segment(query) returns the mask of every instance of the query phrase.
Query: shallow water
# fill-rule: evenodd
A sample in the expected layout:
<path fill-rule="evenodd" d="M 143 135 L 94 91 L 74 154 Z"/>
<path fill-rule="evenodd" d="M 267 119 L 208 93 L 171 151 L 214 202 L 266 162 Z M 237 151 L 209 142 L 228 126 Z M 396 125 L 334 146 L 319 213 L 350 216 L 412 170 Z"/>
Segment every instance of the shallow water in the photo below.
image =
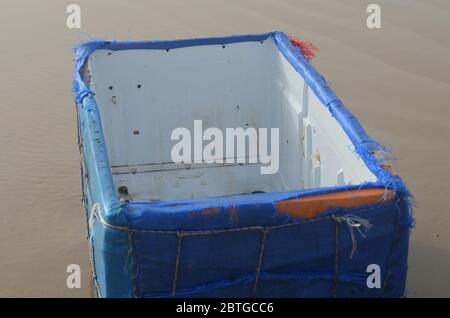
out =
<path fill-rule="evenodd" d="M 450 296 L 450 196 L 448 158 L 450 154 L 450 38 L 450 3 L 446 1 L 378 1 L 382 8 L 382 29 L 370 30 L 365 27 L 367 1 L 310 1 L 289 0 L 217 1 L 197 0 L 188 2 L 160 0 L 156 1 L 76 1 L 82 7 L 82 30 L 75 30 L 66 28 L 66 6 L 74 1 L 46 1 L 2 0 L 0 14 L 1 55 L 0 116 L 0 164 L 3 168 L 0 180 L 0 296 L 49 296 L 64 297 L 87 296 L 88 253 L 79 182 L 79 159 L 76 135 L 76 119 L 71 90 L 72 55 L 71 47 L 88 36 L 79 34 L 86 31 L 90 36 L 117 39 L 158 39 L 260 32 L 276 29 L 314 42 L 321 50 L 313 64 L 325 75 L 344 102 L 362 122 L 370 134 L 395 149 L 394 155 L 400 159 L 394 165 L 415 194 L 418 205 L 416 210 L 417 226 L 412 235 L 408 289 L 410 296 Z M 83 274 L 82 289 L 66 288 L 66 266 L 73 263 L 80 264 Z"/>

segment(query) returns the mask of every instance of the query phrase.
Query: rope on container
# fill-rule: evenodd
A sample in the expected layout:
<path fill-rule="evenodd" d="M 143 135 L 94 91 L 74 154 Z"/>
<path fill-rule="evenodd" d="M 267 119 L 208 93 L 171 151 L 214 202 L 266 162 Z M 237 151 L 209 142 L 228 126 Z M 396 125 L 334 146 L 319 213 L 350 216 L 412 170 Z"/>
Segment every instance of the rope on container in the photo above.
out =
<path fill-rule="evenodd" d="M 334 277 L 333 297 L 337 297 L 337 286 L 339 279 L 339 247 L 340 225 L 345 222 L 347 226 L 352 242 L 352 249 L 349 258 L 353 258 L 357 251 L 357 240 L 353 229 L 356 229 L 362 237 L 366 237 L 366 233 L 373 227 L 369 220 L 363 218 L 352 214 L 342 215 L 333 215 L 318 219 L 306 220 L 301 223 L 290 223 L 271 226 L 256 226 L 226 229 L 204 230 L 181 231 L 171 230 L 153 230 L 131 229 L 127 227 L 117 226 L 107 223 L 102 216 L 99 203 L 95 203 L 92 208 L 89 220 L 89 227 L 93 226 L 96 218 L 102 224 L 110 228 L 121 231 L 132 232 L 139 232 L 157 234 L 173 234 L 177 235 L 177 246 L 173 285 L 172 286 L 172 295 L 175 296 L 176 294 L 179 271 L 182 238 L 186 236 L 212 235 L 217 234 L 247 231 L 261 231 L 263 234 L 261 241 L 260 250 L 257 263 L 255 281 L 252 294 L 255 297 L 260 275 L 265 246 L 267 235 L 270 230 L 308 223 L 323 221 L 328 219 L 336 222 L 336 226 L 335 233 L 336 233 L 335 244 L 336 251 Z M 99 296 L 101 294 L 97 284 L 95 284 Z M 88 238 L 91 239 L 92 235 Z"/>
<path fill-rule="evenodd" d="M 311 60 L 316 57 L 316 56 L 315 52 L 319 52 L 319 48 L 311 42 L 309 41 L 304 41 L 292 36 L 288 36 L 288 38 L 295 47 L 297 47 L 308 60 Z"/>

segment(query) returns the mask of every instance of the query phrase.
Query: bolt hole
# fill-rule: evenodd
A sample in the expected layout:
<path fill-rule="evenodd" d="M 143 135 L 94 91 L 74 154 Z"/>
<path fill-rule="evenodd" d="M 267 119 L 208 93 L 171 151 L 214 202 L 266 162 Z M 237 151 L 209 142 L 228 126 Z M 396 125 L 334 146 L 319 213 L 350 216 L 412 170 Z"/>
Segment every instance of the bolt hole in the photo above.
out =
<path fill-rule="evenodd" d="M 223 45 L 222 44 L 222 48 L 225 48 L 227 46 Z"/>
<path fill-rule="evenodd" d="M 133 135 L 139 135 L 140 133 L 140 131 L 138 130 L 134 130 L 133 133 Z"/>
<path fill-rule="evenodd" d="M 120 186 L 118 189 L 119 194 L 126 195 L 128 195 L 129 191 L 128 193 L 128 189 L 127 186 Z"/>
<path fill-rule="evenodd" d="M 113 86 L 109 86 L 109 90 L 112 90 L 113 88 Z"/>
<path fill-rule="evenodd" d="M 138 83 L 137 88 L 141 88 L 141 84 L 139 84 Z"/>

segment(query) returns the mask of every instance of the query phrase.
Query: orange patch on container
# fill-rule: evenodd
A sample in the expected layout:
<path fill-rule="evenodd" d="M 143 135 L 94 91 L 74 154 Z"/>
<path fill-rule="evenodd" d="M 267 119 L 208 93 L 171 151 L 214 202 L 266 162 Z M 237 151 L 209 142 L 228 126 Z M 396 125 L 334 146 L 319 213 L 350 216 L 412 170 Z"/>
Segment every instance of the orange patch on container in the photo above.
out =
<path fill-rule="evenodd" d="M 278 202 L 276 205 L 278 212 L 282 213 L 286 213 L 294 217 L 300 217 L 304 219 L 311 219 L 315 217 L 319 214 L 331 208 L 357 208 L 361 206 L 378 203 L 382 201 L 389 201 L 393 199 L 395 194 L 393 190 L 386 190 L 383 188 L 371 188 L 369 189 L 365 189 L 345 191 L 309 196 L 293 199 Z"/>

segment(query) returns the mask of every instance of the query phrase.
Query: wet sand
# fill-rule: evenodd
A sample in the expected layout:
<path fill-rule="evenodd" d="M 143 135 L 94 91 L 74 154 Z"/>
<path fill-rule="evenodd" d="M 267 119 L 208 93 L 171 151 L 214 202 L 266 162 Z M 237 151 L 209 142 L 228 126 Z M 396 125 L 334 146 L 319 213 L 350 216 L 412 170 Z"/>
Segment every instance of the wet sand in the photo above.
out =
<path fill-rule="evenodd" d="M 0 90 L 0 164 L 3 168 L 0 179 L 0 296 L 88 297 L 88 253 L 79 182 L 79 156 L 77 147 L 75 110 L 71 94 L 72 58 L 71 47 L 79 41 L 77 37 L 82 32 L 109 39 L 158 39 L 263 32 L 276 29 L 313 42 L 322 49 L 314 61 L 315 67 L 324 75 L 347 106 L 361 121 L 370 134 L 394 149 L 394 155 L 399 159 L 394 165 L 415 194 L 417 225 L 413 232 L 410 248 L 410 267 L 407 286 L 410 297 L 450 296 L 450 171 L 449 167 L 450 143 L 450 2 L 443 0 L 375 1 L 382 6 L 382 29 L 370 30 L 366 28 L 366 5 L 374 1 L 261 0 L 247 1 L 238 0 L 152 1 L 42 1 L 4 0 L 0 6 L 1 35 Z M 67 29 L 66 24 L 66 5 L 75 2 L 82 7 L 82 30 Z M 73 263 L 80 264 L 83 275 L 82 288 L 69 290 L 66 286 L 66 266 Z"/>

